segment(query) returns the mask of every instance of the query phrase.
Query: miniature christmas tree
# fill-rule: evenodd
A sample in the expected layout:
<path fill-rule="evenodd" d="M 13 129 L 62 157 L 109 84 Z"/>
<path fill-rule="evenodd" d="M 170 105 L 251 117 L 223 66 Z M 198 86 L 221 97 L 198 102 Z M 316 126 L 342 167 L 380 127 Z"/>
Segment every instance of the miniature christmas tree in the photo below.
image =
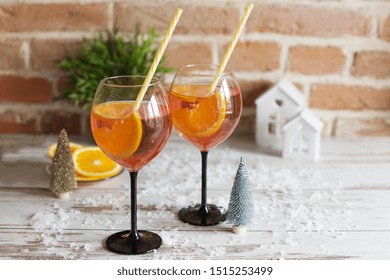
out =
<path fill-rule="evenodd" d="M 244 233 L 246 230 L 246 226 L 252 221 L 254 208 L 252 198 L 252 191 L 251 193 L 249 178 L 247 169 L 243 161 L 243 158 L 241 157 L 240 163 L 238 168 L 231 193 L 230 199 L 227 212 L 227 222 L 233 225 L 233 233 Z"/>
<path fill-rule="evenodd" d="M 66 199 L 69 197 L 69 192 L 77 188 L 77 184 L 76 177 L 74 169 L 74 165 L 70 148 L 69 143 L 69 139 L 64 128 L 60 133 L 55 154 L 54 156 L 53 163 L 51 170 L 50 188 L 59 198 Z"/>

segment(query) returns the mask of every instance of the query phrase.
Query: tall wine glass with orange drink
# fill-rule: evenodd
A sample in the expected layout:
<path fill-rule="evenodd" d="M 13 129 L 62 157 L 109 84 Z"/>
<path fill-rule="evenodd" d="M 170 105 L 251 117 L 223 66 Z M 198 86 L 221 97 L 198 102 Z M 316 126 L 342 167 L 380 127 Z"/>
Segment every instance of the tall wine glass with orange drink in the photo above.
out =
<path fill-rule="evenodd" d="M 93 136 L 97 144 L 106 155 L 129 171 L 131 182 L 131 229 L 113 234 L 106 241 L 106 246 L 110 251 L 121 254 L 140 254 L 159 248 L 162 242 L 161 238 L 155 233 L 137 229 L 137 177 L 138 171 L 156 157 L 166 144 L 171 132 L 172 125 L 169 106 L 163 87 L 157 78 L 153 78 L 139 106 L 135 106 L 135 102 L 144 81 L 145 76 L 119 76 L 104 79 L 100 82 L 95 95 L 91 112 L 91 125 Z"/>
<path fill-rule="evenodd" d="M 207 204 L 207 158 L 209 150 L 215 147 L 229 137 L 234 130 L 238 123 L 241 115 L 242 107 L 242 99 L 239 86 L 235 78 L 230 70 L 226 70 L 221 74 L 216 76 L 218 66 L 209 64 L 199 65 L 186 65 L 179 68 L 172 83 L 169 95 L 173 125 L 176 130 L 183 138 L 201 151 L 202 165 L 202 175 L 201 184 L 202 188 L 201 203 L 183 208 L 179 211 L 179 218 L 189 224 L 205 226 L 217 224 L 225 220 L 225 211 L 222 207 L 212 204 Z M 218 81 L 213 87 L 213 81 Z"/>

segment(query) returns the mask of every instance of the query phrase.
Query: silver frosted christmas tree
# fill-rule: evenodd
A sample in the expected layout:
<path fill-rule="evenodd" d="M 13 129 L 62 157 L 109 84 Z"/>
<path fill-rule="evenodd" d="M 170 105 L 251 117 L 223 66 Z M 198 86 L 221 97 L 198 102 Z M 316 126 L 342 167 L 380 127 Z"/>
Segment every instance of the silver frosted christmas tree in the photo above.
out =
<path fill-rule="evenodd" d="M 77 188 L 77 184 L 76 177 L 74 169 L 74 165 L 70 148 L 69 143 L 69 139 L 64 128 L 60 133 L 55 154 L 54 156 L 52 168 L 51 169 L 50 188 L 59 198 L 63 199 L 67 199 L 69 196 L 69 192 L 74 190 Z"/>
<path fill-rule="evenodd" d="M 233 224 L 233 233 L 244 233 L 246 230 L 246 226 L 251 223 L 253 216 L 254 208 L 252 194 L 249 180 L 248 171 L 241 156 L 240 162 L 235 178 L 232 190 L 231 191 L 230 199 L 227 212 L 227 216 L 226 218 L 228 223 Z"/>

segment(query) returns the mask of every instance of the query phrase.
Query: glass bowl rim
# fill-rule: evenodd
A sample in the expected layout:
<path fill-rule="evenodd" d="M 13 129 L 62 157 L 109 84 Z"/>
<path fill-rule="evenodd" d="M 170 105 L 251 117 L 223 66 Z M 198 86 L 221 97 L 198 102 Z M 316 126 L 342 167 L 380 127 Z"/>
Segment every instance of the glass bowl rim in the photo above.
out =
<path fill-rule="evenodd" d="M 116 75 L 118 76 L 107 77 L 101 80 L 99 84 L 103 86 L 113 87 L 124 88 L 141 88 L 143 85 L 143 81 L 145 80 L 146 76 L 144 75 Z M 133 84 L 135 85 L 127 84 L 112 84 L 107 82 L 110 80 L 118 79 L 121 78 L 142 78 L 142 83 L 140 84 Z M 161 84 L 161 83 L 160 79 L 156 77 L 152 77 L 151 81 L 149 85 L 149 86 L 153 86 Z"/>
<path fill-rule="evenodd" d="M 184 70 L 185 68 L 202 67 L 209 67 L 210 71 L 211 70 L 215 69 L 216 73 L 220 65 L 214 64 L 200 63 L 202 64 L 190 64 L 184 65 L 178 68 L 177 73 L 182 73 L 188 76 L 197 76 L 201 77 L 214 76 L 233 75 L 233 72 L 227 67 L 225 67 L 224 71 L 220 74 L 219 75 L 208 73 L 203 74 L 201 73 L 195 73 L 197 74 L 192 73 L 188 73 L 185 71 Z"/>

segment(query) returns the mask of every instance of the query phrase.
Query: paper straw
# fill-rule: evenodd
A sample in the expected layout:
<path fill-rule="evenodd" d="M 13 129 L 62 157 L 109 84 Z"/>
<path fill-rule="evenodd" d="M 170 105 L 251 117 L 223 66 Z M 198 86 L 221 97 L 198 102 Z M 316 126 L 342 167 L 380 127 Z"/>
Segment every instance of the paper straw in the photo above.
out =
<path fill-rule="evenodd" d="M 210 88 L 210 89 L 212 93 L 215 89 L 217 85 L 219 79 L 219 75 L 221 75 L 224 71 L 229 60 L 238 41 L 240 35 L 246 23 L 253 8 L 253 3 L 248 3 L 243 16 L 242 17 L 238 27 L 235 32 L 232 39 L 229 44 L 229 45 L 221 62 L 221 63 L 218 68 L 216 75 L 213 80 L 212 84 Z"/>
<path fill-rule="evenodd" d="M 134 111 L 138 111 L 140 105 L 148 88 L 156 70 L 161 59 L 170 39 L 177 24 L 183 11 L 182 9 L 178 8 L 177 9 L 168 29 L 162 41 L 153 61 L 139 93 L 135 102 L 134 109 Z"/>

